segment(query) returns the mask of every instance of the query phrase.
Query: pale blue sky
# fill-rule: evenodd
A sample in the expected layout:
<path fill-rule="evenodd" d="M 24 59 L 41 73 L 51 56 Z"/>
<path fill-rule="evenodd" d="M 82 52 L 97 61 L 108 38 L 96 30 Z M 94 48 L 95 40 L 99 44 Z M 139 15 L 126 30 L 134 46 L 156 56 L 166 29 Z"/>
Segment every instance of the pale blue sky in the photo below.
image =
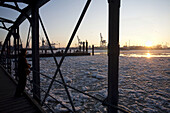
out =
<path fill-rule="evenodd" d="M 161 44 L 166 42 L 170 45 L 170 12 L 169 14 L 170 8 L 170 0 L 121 0 L 120 17 L 120 42 L 121 46 L 126 44 L 130 40 L 131 45 L 144 45 L 148 41 L 152 41 L 154 45 L 157 44 Z M 51 41 L 58 43 L 60 43 L 60 46 L 65 46 L 69 39 L 82 10 L 85 4 L 86 0 L 52 0 L 43 6 L 40 10 L 40 14 L 41 16 L 49 36 Z M 77 42 L 77 34 L 82 41 L 88 40 L 90 45 L 92 44 L 96 45 L 96 46 L 100 44 L 100 33 L 102 33 L 104 39 L 107 40 L 108 34 L 108 5 L 107 0 L 93 0 L 78 31 L 72 45 L 74 47 Z M 18 14 L 14 11 L 10 12 L 9 9 L 4 9 L 0 8 L 0 15 L 4 17 L 15 19 Z M 21 37 L 23 38 L 23 42 L 25 42 L 28 30 L 28 22 L 26 21 L 20 26 L 21 32 Z M 7 32 L 0 30 L 0 40 L 4 40 Z M 40 28 L 40 36 L 43 37 L 45 36 Z"/>

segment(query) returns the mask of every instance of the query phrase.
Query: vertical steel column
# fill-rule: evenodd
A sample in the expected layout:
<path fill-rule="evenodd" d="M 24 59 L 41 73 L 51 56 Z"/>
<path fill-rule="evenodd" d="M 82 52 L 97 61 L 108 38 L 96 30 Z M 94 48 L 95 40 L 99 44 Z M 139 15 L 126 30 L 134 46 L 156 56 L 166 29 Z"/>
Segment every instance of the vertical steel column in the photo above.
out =
<path fill-rule="evenodd" d="M 10 74 L 11 69 L 9 68 L 11 67 L 10 64 L 11 66 L 10 62 L 11 58 L 10 60 L 10 37 L 9 40 L 7 42 L 7 70 Z"/>
<path fill-rule="evenodd" d="M 16 56 L 17 51 L 16 48 L 17 50 L 17 45 L 16 40 L 17 42 L 16 34 L 16 30 L 14 30 L 14 57 L 15 61 L 14 59 L 15 63 L 15 76 L 17 73 L 17 68 L 18 70 L 17 61 L 17 54 Z M 17 78 L 16 75 L 15 78 Z"/>
<path fill-rule="evenodd" d="M 120 0 L 108 0 L 109 6 L 109 35 L 108 56 L 108 102 L 116 106 L 118 105 L 118 85 L 119 67 L 119 16 Z M 117 113 L 117 110 L 112 107 L 108 107 L 108 113 Z"/>
<path fill-rule="evenodd" d="M 19 56 L 19 27 L 17 29 L 17 37 L 16 35 L 17 39 L 17 50 L 18 52 L 17 52 Z"/>
<path fill-rule="evenodd" d="M 6 43 L 5 47 L 6 45 L 4 53 L 4 60 L 5 58 L 4 62 L 4 66 L 6 70 L 7 68 L 7 47 L 8 45 Z"/>
<path fill-rule="evenodd" d="M 38 19 L 39 13 L 39 8 L 37 6 L 37 1 L 32 1 L 31 8 L 32 6 L 32 24 L 31 22 L 32 26 L 32 66 L 34 71 L 33 72 L 33 98 L 39 102 L 40 102 L 40 88 L 39 90 L 40 84 L 40 74 L 38 73 L 36 73 L 39 72 L 39 17 Z M 36 71 L 37 71 L 38 72 L 34 72 Z"/>
<path fill-rule="evenodd" d="M 6 59 L 7 57 L 6 65 L 6 69 L 8 73 L 9 71 L 9 39 L 7 42 L 7 54 Z"/>
<path fill-rule="evenodd" d="M 9 49 L 8 53 L 9 51 L 8 56 L 8 61 L 9 59 L 8 65 L 8 69 L 10 70 L 8 70 L 11 75 L 11 38 L 9 38 L 9 43 L 8 41 L 9 45 Z"/>

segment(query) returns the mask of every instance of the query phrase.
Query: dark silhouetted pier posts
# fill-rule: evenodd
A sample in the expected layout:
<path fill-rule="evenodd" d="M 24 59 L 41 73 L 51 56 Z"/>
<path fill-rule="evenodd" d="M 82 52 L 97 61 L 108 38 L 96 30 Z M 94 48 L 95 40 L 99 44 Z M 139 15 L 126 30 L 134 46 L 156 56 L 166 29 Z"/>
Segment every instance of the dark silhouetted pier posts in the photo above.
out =
<path fill-rule="evenodd" d="M 79 51 L 81 52 L 81 44 L 79 47 Z"/>
<path fill-rule="evenodd" d="M 33 72 L 33 98 L 37 100 L 39 103 L 40 101 L 40 88 L 39 90 L 40 84 L 40 77 L 39 73 L 36 73 L 39 72 L 39 17 L 38 19 L 39 13 L 39 9 L 37 5 L 36 6 L 37 2 L 36 1 L 32 3 L 32 24 L 31 22 L 32 26 L 32 49 L 33 47 L 32 52 L 32 66 L 34 71 Z M 37 71 L 38 72 L 34 72 L 36 71 Z"/>
<path fill-rule="evenodd" d="M 94 55 L 94 45 L 92 45 L 92 55 Z"/>
<path fill-rule="evenodd" d="M 85 42 L 83 42 L 83 54 L 85 51 Z"/>
<path fill-rule="evenodd" d="M 108 56 L 108 102 L 113 105 L 118 106 L 118 86 L 119 66 L 119 16 L 120 0 L 108 0 L 109 10 L 109 39 Z M 117 110 L 112 107 L 108 107 L 108 113 L 117 113 Z"/>
<path fill-rule="evenodd" d="M 88 43 L 86 39 L 86 53 L 88 53 Z"/>
<path fill-rule="evenodd" d="M 88 53 L 88 41 L 86 39 L 86 42 L 82 42 L 82 48 L 80 44 L 79 46 L 79 52 L 83 51 L 83 53 Z M 81 51 L 81 49 L 82 49 L 82 50 Z"/>

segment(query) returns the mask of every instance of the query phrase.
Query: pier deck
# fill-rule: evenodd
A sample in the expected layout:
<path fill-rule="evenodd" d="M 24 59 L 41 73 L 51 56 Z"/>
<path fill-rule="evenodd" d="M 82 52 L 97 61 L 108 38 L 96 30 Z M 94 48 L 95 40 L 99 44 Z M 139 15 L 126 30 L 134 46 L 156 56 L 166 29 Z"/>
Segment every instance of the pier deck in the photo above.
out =
<path fill-rule="evenodd" d="M 90 53 L 85 53 L 81 52 L 83 53 L 67 53 L 66 56 L 90 56 Z M 45 54 L 46 53 L 42 54 L 39 54 L 39 57 L 53 57 L 53 54 L 49 53 Z M 59 57 L 63 56 L 64 53 L 55 53 L 54 55 L 55 57 Z M 32 54 L 27 54 L 26 58 L 27 57 L 28 58 L 32 58 Z M 10 58 L 15 58 L 15 55 L 11 55 Z"/>
<path fill-rule="evenodd" d="M 1 65 L 0 66 L 0 113 L 42 113 L 42 112 L 44 113 L 45 111 L 25 93 L 20 97 L 14 97 L 15 90 L 16 88 L 16 84 L 7 72 L 3 69 Z"/>

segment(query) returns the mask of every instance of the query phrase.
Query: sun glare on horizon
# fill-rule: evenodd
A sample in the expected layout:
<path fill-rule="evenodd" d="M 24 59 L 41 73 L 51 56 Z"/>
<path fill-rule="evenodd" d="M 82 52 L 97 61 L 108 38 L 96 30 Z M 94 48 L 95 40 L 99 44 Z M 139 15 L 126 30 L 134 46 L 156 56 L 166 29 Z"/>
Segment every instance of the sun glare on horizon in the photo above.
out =
<path fill-rule="evenodd" d="M 146 55 L 147 58 L 151 58 L 151 54 L 148 52 Z"/>
<path fill-rule="evenodd" d="M 150 47 L 153 46 L 152 41 L 147 41 L 145 44 L 146 47 Z"/>

